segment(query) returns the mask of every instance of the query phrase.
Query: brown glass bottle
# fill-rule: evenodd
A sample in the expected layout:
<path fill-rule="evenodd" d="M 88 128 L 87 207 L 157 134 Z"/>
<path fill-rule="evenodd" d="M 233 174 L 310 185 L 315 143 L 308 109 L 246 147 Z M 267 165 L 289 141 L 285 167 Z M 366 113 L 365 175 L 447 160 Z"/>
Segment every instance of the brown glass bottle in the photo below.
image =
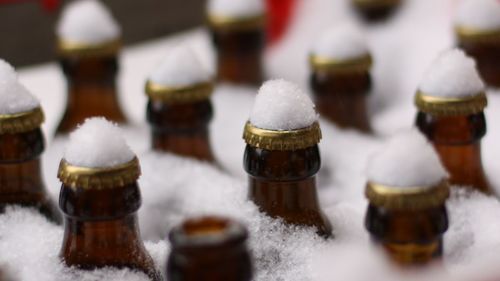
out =
<path fill-rule="evenodd" d="M 387 19 L 397 10 L 401 3 L 401 0 L 352 0 L 352 3 L 358 13 L 366 20 L 370 22 L 382 21 Z"/>
<path fill-rule="evenodd" d="M 477 36 L 471 35 L 473 36 L 465 35 L 461 36 L 459 32 L 458 41 L 459 47 L 465 51 L 470 56 L 474 58 L 477 63 L 478 70 L 483 80 L 489 85 L 496 88 L 500 88 L 500 32 L 496 32 L 496 34 L 490 35 L 484 35 L 478 34 Z"/>
<path fill-rule="evenodd" d="M 266 41 L 265 38 L 264 21 L 262 16 L 254 18 L 230 21 L 228 22 L 219 22 L 217 19 L 209 17 L 209 23 L 212 40 L 216 52 L 217 72 L 217 80 L 235 84 L 260 85 L 263 80 L 263 55 Z"/>
<path fill-rule="evenodd" d="M 158 281 L 163 279 L 156 269 L 153 261 L 147 252 L 141 240 L 137 218 L 137 212 L 141 204 L 141 197 L 139 188 L 136 180 L 139 174 L 138 161 L 135 159 L 127 164 L 112 168 L 100 169 L 85 168 L 72 166 L 63 160 L 60 167 L 59 176 L 63 183 L 60 191 L 59 205 L 65 216 L 65 232 L 60 257 L 67 266 L 72 266 L 85 270 L 91 270 L 106 267 L 126 268 L 143 272 L 149 276 L 151 280 Z"/>
<path fill-rule="evenodd" d="M 316 143 L 303 148 L 284 150 L 259 148 L 252 140 L 251 134 L 258 135 L 261 129 L 256 129 L 248 122 L 245 129 L 247 144 L 244 156 L 244 167 L 249 176 L 249 198 L 258 206 L 260 210 L 272 217 L 283 219 L 285 223 L 306 226 L 315 227 L 319 236 L 332 237 L 332 226 L 320 208 L 317 193 L 315 176 L 319 170 L 321 163 L 319 149 Z M 273 131 L 268 131 L 260 136 L 267 135 Z"/>
<path fill-rule="evenodd" d="M 118 46 L 112 46 L 119 43 L 115 43 L 109 47 L 102 49 L 91 49 L 85 53 L 86 49 L 66 50 L 60 50 L 61 53 L 59 61 L 67 82 L 67 102 L 65 112 L 61 121 L 57 129 L 57 133 L 67 133 L 73 130 L 87 118 L 95 116 L 102 116 L 116 123 L 126 123 L 126 118 L 121 109 L 119 104 L 116 83 L 116 77 L 119 69 L 118 58 L 117 59 Z M 66 46 L 62 45 L 61 49 Z"/>
<path fill-rule="evenodd" d="M 310 80 L 310 84 L 314 94 L 315 102 L 317 109 L 321 116 L 333 122 L 342 128 L 354 128 L 364 132 L 371 132 L 371 128 L 367 112 L 367 98 L 372 86 L 372 81 L 370 73 L 366 70 L 350 72 L 342 71 L 339 72 L 320 69 L 313 69 Z"/>
<path fill-rule="evenodd" d="M 381 246 L 393 261 L 402 266 L 421 266 L 430 264 L 441 259 L 443 254 L 443 235 L 448 227 L 448 220 L 446 208 L 443 206 L 426 210 L 412 211 L 392 211 L 377 206 L 369 205 L 365 222 L 366 227 L 369 232 L 374 243 Z"/>
<path fill-rule="evenodd" d="M 152 137 L 152 147 L 154 150 L 174 153 L 182 156 L 189 157 L 204 161 L 215 162 L 210 143 L 209 130 L 209 125 L 213 115 L 213 109 L 210 98 L 213 88 L 211 83 L 201 84 L 188 88 L 171 90 L 157 86 L 152 86 L 149 82 L 146 88 L 149 98 L 147 109 L 147 119 L 151 127 Z M 183 100 L 176 99 L 178 97 Z"/>
<path fill-rule="evenodd" d="M 368 184 L 367 193 L 369 203 L 365 219 L 365 225 L 370 234 L 372 241 L 383 249 L 391 260 L 402 267 L 415 267 L 427 265 L 439 261 L 443 254 L 443 236 L 448 228 L 448 217 L 445 202 L 449 192 L 447 183 L 443 182 L 439 186 L 428 188 L 410 190 L 406 187 L 399 190 L 393 187 L 375 186 Z"/>
<path fill-rule="evenodd" d="M 192 219 L 185 222 L 171 231 L 169 238 L 172 246 L 172 250 L 167 263 L 167 276 L 169 281 L 250 281 L 252 278 L 252 267 L 251 258 L 246 245 L 247 236 L 248 236 L 246 229 L 241 225 L 237 223 L 223 218 L 207 217 L 196 219 Z"/>
<path fill-rule="evenodd" d="M 39 107 L 33 111 L 19 114 L 16 117 L 5 120 L 3 119 L 10 115 L 4 115 L 0 121 L 0 164 L 0 208 L 3 212 L 6 206 L 14 204 L 28 207 L 32 207 L 38 210 L 50 220 L 57 223 L 61 223 L 62 219 L 59 211 L 57 207 L 50 198 L 45 186 L 41 169 L 40 157 L 44 150 L 45 145 L 43 133 L 40 128 L 43 118 L 43 113 Z M 6 129 L 9 122 L 11 129 Z M 21 119 L 30 122 L 25 124 Z"/>
<path fill-rule="evenodd" d="M 486 123 L 484 114 L 482 112 L 466 115 L 437 116 L 419 111 L 417 115 L 416 120 L 416 125 L 420 130 L 433 144 L 440 157 L 443 164 L 450 174 L 450 181 L 453 185 L 466 186 L 473 188 L 488 194 L 493 193 L 483 168 L 481 154 L 481 139 L 486 133 Z"/>

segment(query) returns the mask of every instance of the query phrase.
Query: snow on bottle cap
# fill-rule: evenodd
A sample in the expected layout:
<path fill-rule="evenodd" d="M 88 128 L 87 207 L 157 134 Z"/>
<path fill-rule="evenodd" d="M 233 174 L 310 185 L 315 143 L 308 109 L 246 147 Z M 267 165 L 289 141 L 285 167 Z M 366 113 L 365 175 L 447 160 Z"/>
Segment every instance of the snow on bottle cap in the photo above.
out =
<path fill-rule="evenodd" d="M 455 17 L 455 24 L 457 33 L 461 40 L 488 40 L 492 39 L 500 42 L 500 2 L 496 0 L 465 0 L 460 2 Z"/>
<path fill-rule="evenodd" d="M 325 31 L 314 44 L 311 52 L 310 61 L 312 67 L 317 70 L 325 70 L 351 72 L 366 71 L 370 68 L 372 61 L 365 36 L 359 27 L 351 23 L 345 23 L 331 28 Z"/>
<path fill-rule="evenodd" d="M 259 90 L 251 113 L 249 122 L 245 125 L 244 137 L 245 141 L 249 144 L 256 147 L 272 150 L 292 150 L 305 148 L 318 144 L 321 138 L 321 133 L 317 118 L 315 107 L 309 96 L 296 85 L 281 79 L 266 81 Z"/>
<path fill-rule="evenodd" d="M 390 139 L 385 147 L 372 156 L 368 163 L 367 172 L 368 183 L 366 190 L 366 195 L 372 205 L 394 209 L 416 209 L 433 207 L 442 205 L 449 195 L 449 187 L 447 181 L 448 175 L 433 147 L 416 128 L 408 131 L 402 132 Z"/>
<path fill-rule="evenodd" d="M 160 100 L 166 102 L 191 102 L 208 99 L 213 91 L 213 82 L 210 73 L 205 69 L 192 50 L 185 46 L 180 46 L 170 51 L 168 55 L 154 71 L 150 76 L 146 84 L 146 93 L 152 99 Z"/>
<path fill-rule="evenodd" d="M 264 26 L 266 12 L 264 0 L 210 0 L 207 7 L 208 19 L 209 24 L 214 28 L 239 29 L 249 29 L 260 28 Z"/>
<path fill-rule="evenodd" d="M 18 133 L 30 131 L 40 127 L 44 120 L 44 115 L 39 102 L 18 80 L 17 75 L 13 67 L 4 60 L 0 59 L 0 134 L 11 133 Z"/>
<path fill-rule="evenodd" d="M 419 89 L 415 97 L 415 103 L 420 111 L 436 115 L 467 115 L 477 113 L 483 111 L 487 104 L 487 99 L 484 90 L 484 84 L 480 77 L 474 60 L 466 55 L 461 49 L 453 49 L 444 52 L 433 62 L 425 74 L 419 86 Z"/>
<path fill-rule="evenodd" d="M 120 43 L 121 31 L 119 26 L 108 9 L 99 0 L 78 0 L 67 5 L 63 11 L 57 26 L 58 47 L 59 51 L 62 55 L 67 55 L 94 56 L 115 54 L 120 49 Z"/>
<path fill-rule="evenodd" d="M 108 121 L 102 117 L 94 117 L 88 119 L 73 132 L 71 133 L 69 142 L 59 168 L 58 177 L 64 184 L 74 188 L 85 188 L 96 189 L 120 187 L 135 182 L 140 175 L 140 169 L 138 160 L 127 144 L 118 126 Z"/>

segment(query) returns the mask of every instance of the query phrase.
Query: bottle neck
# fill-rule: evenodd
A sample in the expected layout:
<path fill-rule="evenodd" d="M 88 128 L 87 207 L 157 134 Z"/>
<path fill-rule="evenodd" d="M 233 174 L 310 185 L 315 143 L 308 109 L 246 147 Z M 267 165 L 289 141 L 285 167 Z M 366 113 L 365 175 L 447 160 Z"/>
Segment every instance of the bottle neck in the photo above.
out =
<path fill-rule="evenodd" d="M 75 266 L 82 269 L 89 270 L 105 267 L 127 268 L 144 272 L 153 280 L 162 280 L 156 270 L 153 261 L 145 249 L 140 236 L 139 228 L 136 214 L 141 202 L 138 185 L 134 183 L 126 186 L 114 188 L 93 190 L 94 189 L 73 188 L 63 185 L 61 189 L 59 204 L 65 216 L 65 229 L 63 242 L 60 254 L 61 259 L 69 266 Z"/>
<path fill-rule="evenodd" d="M 112 121 L 122 123 L 127 121 L 120 107 L 116 87 L 116 77 L 118 70 L 118 63 L 116 57 L 100 57 L 96 58 L 67 58 L 61 59 L 60 63 L 67 80 L 68 86 L 68 92 L 66 110 L 57 132 L 65 133 L 75 129 L 76 125 L 82 123 L 86 118 L 94 116 L 103 116 Z"/>
<path fill-rule="evenodd" d="M 389 210 L 369 204 L 367 214 L 365 220 L 366 229 L 370 232 L 373 242 L 381 247 L 385 250 L 391 260 L 404 267 L 423 266 L 434 262 L 442 257 L 443 251 L 443 236 L 448 227 L 448 218 L 445 206 L 425 210 L 413 211 L 399 211 Z"/>
<path fill-rule="evenodd" d="M 450 174 L 450 183 L 463 186 L 469 186 L 490 194 L 492 190 L 485 175 L 482 163 L 481 150 L 481 139 L 486 133 L 486 121 L 483 113 L 466 116 L 456 116 L 436 117 L 425 113 L 419 112 L 417 116 L 417 125 L 419 128 L 433 144 L 440 157 L 443 164 Z"/>
<path fill-rule="evenodd" d="M 256 30 L 236 31 L 230 31 L 212 30 L 212 39 L 216 49 L 217 57 L 217 74 L 218 80 L 239 84 L 260 85 L 263 79 L 263 68 L 262 61 L 265 44 L 265 34 L 263 29 L 254 29 Z"/>
<path fill-rule="evenodd" d="M 152 148 L 159 151 L 169 152 L 187 157 L 191 157 L 199 160 L 213 162 L 215 161 L 212 151 L 209 138 L 209 124 L 213 116 L 213 109 L 210 100 L 192 103 L 170 104 L 159 101 L 149 101 L 147 108 L 147 119 L 151 126 L 152 140 Z"/>
<path fill-rule="evenodd" d="M 340 128 L 356 128 L 365 132 L 370 132 L 371 128 L 367 112 L 367 97 L 370 92 L 372 84 L 372 80 L 369 72 L 345 73 L 334 73 L 330 71 L 325 71 L 317 70 L 312 73 L 310 80 L 318 110 L 322 116 L 324 116 L 337 124 Z"/>
<path fill-rule="evenodd" d="M 44 140 L 43 135 L 40 129 L 36 129 L 29 132 L 14 134 L 6 134 L 0 135 L 0 204 L 12 204 L 33 205 L 37 202 L 40 203 L 47 200 L 45 193 L 45 187 L 41 171 L 40 156 L 44 149 Z"/>
<path fill-rule="evenodd" d="M 325 237 L 331 236 L 331 225 L 321 211 L 317 194 L 315 176 L 321 166 L 318 145 L 309 148 L 292 151 L 272 151 L 257 148 L 247 145 L 244 158 L 244 166 L 249 176 L 249 198 L 264 212 L 272 217 L 282 218 L 286 222 L 292 224 L 316 227 L 319 234 Z"/>

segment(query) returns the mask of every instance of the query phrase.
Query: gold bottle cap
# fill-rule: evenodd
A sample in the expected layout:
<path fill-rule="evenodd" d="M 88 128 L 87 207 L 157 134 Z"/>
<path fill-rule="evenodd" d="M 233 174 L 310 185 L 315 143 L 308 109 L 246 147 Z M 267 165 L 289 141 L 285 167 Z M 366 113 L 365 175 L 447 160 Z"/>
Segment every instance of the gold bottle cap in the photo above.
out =
<path fill-rule="evenodd" d="M 121 47 L 122 43 L 120 39 L 110 41 L 99 44 L 92 44 L 78 43 L 65 40 L 60 38 L 57 43 L 57 49 L 60 56 L 67 57 L 100 57 L 111 56 L 116 55 L 119 51 Z"/>
<path fill-rule="evenodd" d="M 11 134 L 27 132 L 35 129 L 40 127 L 44 120 L 44 114 L 41 108 L 39 107 L 34 109 L 26 112 L 24 112 L 13 114 L 8 114 L 0 115 L 0 134 Z"/>
<path fill-rule="evenodd" d="M 426 209 L 443 205 L 449 196 L 449 185 L 447 181 L 444 180 L 434 187 L 395 187 L 382 185 L 368 182 L 366 187 L 365 194 L 371 204 L 380 207 L 395 210 L 417 210 Z"/>
<path fill-rule="evenodd" d="M 61 160 L 58 173 L 58 177 L 63 184 L 75 189 L 77 188 L 90 189 L 109 189 L 121 187 L 136 182 L 141 173 L 138 159 L 135 156 L 132 160 L 126 163 L 111 167 L 99 168 L 93 168 L 77 166 L 72 165 L 64 159 Z"/>
<path fill-rule="evenodd" d="M 254 16 L 246 17 L 231 17 L 212 14 L 209 14 L 207 18 L 208 25 L 213 28 L 219 30 L 228 30 L 235 31 L 248 30 L 259 29 L 264 27 L 266 22 L 266 16 L 263 14 Z"/>
<path fill-rule="evenodd" d="M 161 101 L 167 103 L 190 103 L 209 99 L 214 89 L 214 85 L 212 81 L 192 85 L 183 87 L 172 87 L 164 86 L 150 81 L 146 81 L 145 91 L 147 95 L 150 99 L 155 100 Z"/>
<path fill-rule="evenodd" d="M 353 0 L 354 4 L 356 4 L 356 5 L 368 8 L 373 8 L 391 6 L 397 5 L 402 1 L 400 0 Z"/>
<path fill-rule="evenodd" d="M 462 26 L 455 27 L 455 32 L 459 40 L 465 43 L 482 43 L 487 44 L 496 43 L 500 43 L 500 29 L 496 30 L 482 30 L 475 28 L 470 28 Z"/>
<path fill-rule="evenodd" d="M 307 148 L 315 145 L 319 143 L 322 137 L 320 127 L 318 122 L 313 123 L 312 125 L 306 128 L 295 130 L 282 130 L 284 131 L 262 129 L 256 127 L 249 122 L 247 122 L 245 126 L 243 137 L 247 144 L 259 148 L 269 150 L 287 151 Z"/>
<path fill-rule="evenodd" d="M 356 73 L 369 71 L 372 65 L 373 61 L 371 56 L 368 54 L 358 58 L 349 59 L 345 60 L 340 60 L 332 59 L 314 55 L 310 55 L 309 60 L 311 66 L 314 70 L 319 71 L 324 71 L 336 73 Z"/>
<path fill-rule="evenodd" d="M 441 116 L 445 116 L 468 115 L 482 112 L 487 105 L 487 98 L 484 92 L 472 96 L 457 98 L 447 98 L 431 96 L 418 91 L 415 97 L 415 104 L 420 111 L 434 115 Z"/>

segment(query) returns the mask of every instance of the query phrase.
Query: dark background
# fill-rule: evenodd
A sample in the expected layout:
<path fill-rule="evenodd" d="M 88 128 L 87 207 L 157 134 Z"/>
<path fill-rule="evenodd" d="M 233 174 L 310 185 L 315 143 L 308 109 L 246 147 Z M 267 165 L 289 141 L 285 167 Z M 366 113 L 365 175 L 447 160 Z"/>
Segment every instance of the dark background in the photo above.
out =
<path fill-rule="evenodd" d="M 39 2 L 33 0 L 12 4 L 0 4 L 0 57 L 8 61 L 16 67 L 48 61 L 54 59 L 54 30 L 62 6 L 71 0 L 62 1 L 60 8 L 51 12 L 44 10 Z M 205 0 L 102 0 L 111 10 L 115 17 L 121 25 L 125 44 L 129 44 L 195 27 L 203 24 L 204 16 Z"/>

